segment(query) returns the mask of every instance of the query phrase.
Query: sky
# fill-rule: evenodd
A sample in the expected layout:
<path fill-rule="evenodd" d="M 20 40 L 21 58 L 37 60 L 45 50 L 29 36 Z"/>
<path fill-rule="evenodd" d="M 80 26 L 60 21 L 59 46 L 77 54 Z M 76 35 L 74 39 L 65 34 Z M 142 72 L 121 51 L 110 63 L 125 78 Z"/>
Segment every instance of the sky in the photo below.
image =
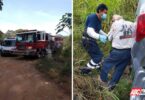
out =
<path fill-rule="evenodd" d="M 55 34 L 56 25 L 58 24 L 60 19 L 61 19 L 62 15 L 69 12 L 70 14 L 72 10 L 72 5 L 71 1 L 73 0 L 3 0 L 4 6 L 3 4 L 3 9 L 4 10 L 0 11 L 0 29 L 2 32 L 6 32 L 8 30 L 25 29 L 35 29 L 45 31 L 50 33 Z M 61 33 L 65 34 L 70 31 L 66 28 L 65 31 L 67 32 L 63 32 Z"/>

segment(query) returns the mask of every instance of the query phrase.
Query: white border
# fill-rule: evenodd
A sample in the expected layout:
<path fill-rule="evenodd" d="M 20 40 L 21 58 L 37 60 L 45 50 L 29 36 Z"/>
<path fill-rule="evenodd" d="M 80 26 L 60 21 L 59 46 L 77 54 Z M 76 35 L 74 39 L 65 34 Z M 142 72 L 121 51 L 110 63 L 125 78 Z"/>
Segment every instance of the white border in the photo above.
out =
<path fill-rule="evenodd" d="M 74 4 L 73 0 L 72 0 L 71 4 L 72 3 L 71 9 L 72 7 L 72 34 L 71 41 L 72 39 L 71 46 L 71 51 L 72 53 L 71 54 L 72 58 L 71 56 L 72 60 L 71 62 L 72 64 L 71 68 L 72 66 L 71 70 L 72 69 L 71 71 L 72 75 L 71 77 L 72 77 L 71 83 L 72 85 L 71 90 L 71 94 L 72 100 L 73 100 L 73 91 L 74 93 L 73 88 L 73 71 L 74 73 L 73 68 L 73 2 Z"/>

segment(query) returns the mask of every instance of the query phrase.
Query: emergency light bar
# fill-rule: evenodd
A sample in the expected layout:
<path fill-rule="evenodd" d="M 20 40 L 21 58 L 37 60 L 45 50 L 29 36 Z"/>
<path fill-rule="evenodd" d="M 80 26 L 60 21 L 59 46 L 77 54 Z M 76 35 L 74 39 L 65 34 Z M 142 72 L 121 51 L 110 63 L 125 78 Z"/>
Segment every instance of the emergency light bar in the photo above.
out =
<path fill-rule="evenodd" d="M 145 14 L 143 14 L 139 16 L 137 22 L 136 36 L 136 41 L 138 42 L 145 38 Z"/>

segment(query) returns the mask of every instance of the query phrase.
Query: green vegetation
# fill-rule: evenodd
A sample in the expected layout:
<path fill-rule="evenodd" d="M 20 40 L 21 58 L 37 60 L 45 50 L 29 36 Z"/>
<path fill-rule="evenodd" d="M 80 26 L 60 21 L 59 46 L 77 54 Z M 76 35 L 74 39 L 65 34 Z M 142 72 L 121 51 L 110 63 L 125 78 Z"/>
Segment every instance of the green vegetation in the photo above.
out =
<path fill-rule="evenodd" d="M 65 13 L 60 20 L 60 22 L 58 24 L 56 30 L 58 31 L 55 33 L 58 33 L 64 30 L 65 27 L 68 27 L 70 30 L 71 33 L 72 25 L 72 14 L 70 13 Z"/>
<path fill-rule="evenodd" d="M 99 82 L 97 81 L 99 73 L 100 72 L 94 71 L 93 72 L 93 73 L 88 76 L 81 75 L 79 71 L 79 68 L 84 66 L 90 58 L 89 57 L 85 50 L 83 48 L 81 44 L 81 39 L 82 33 L 84 29 L 84 26 L 87 15 L 88 15 L 91 13 L 95 13 L 97 5 L 101 3 L 105 3 L 108 7 L 109 8 L 107 16 L 108 17 L 106 21 L 103 22 L 103 30 L 106 32 L 108 32 L 110 28 L 110 24 L 111 18 L 113 14 L 118 14 L 123 16 L 125 20 L 134 21 L 135 19 L 135 15 L 137 3 L 137 0 L 74 0 L 74 10 L 73 14 L 74 22 L 73 30 L 74 36 L 74 79 L 74 96 L 76 100 L 128 100 L 129 98 L 129 94 L 131 86 L 131 79 L 129 75 L 123 75 L 117 87 L 111 92 L 110 92 L 106 89 L 99 89 Z M 111 48 L 111 46 L 109 42 L 105 44 L 103 44 L 98 41 L 99 44 L 106 58 L 107 54 L 108 55 Z"/>
<path fill-rule="evenodd" d="M 52 57 L 47 56 L 47 57 L 40 59 L 39 58 L 39 62 L 37 64 L 36 69 L 37 69 L 41 72 L 46 76 L 46 78 L 50 79 L 57 83 L 66 90 L 67 90 L 67 92 L 71 94 L 71 90 L 70 92 L 71 88 L 71 42 L 70 44 L 69 40 L 70 42 L 69 37 L 65 37 L 64 42 L 63 50 L 60 52 L 59 52 L 60 54 L 57 53 L 57 55 L 52 55 Z"/>
<path fill-rule="evenodd" d="M 4 1 L 0 0 L 0 10 L 2 10 L 3 2 Z"/>
<path fill-rule="evenodd" d="M 1 41 L 4 37 L 4 34 L 1 30 L 0 32 L 0 39 Z"/>
<path fill-rule="evenodd" d="M 61 50 L 61 48 L 57 50 L 55 54 L 52 55 L 52 57 L 47 57 L 43 59 L 40 59 L 40 62 L 38 64 L 37 69 L 41 70 L 40 71 L 45 73 L 48 77 L 53 79 L 57 81 L 55 82 L 63 82 L 63 81 L 67 83 L 71 83 L 71 35 L 67 37 L 64 37 L 63 43 L 63 47 Z M 71 33 L 72 23 L 71 25 L 72 18 L 72 14 L 70 13 L 65 13 L 60 20 L 60 21 L 56 27 L 57 32 L 56 33 L 62 32 L 65 27 L 68 27 Z M 69 85 L 71 85 L 72 84 L 67 84 Z M 70 86 L 67 88 L 72 87 Z"/>
<path fill-rule="evenodd" d="M 26 31 L 29 31 L 26 29 L 19 29 L 15 30 L 8 30 L 8 31 L 4 33 L 1 31 L 0 32 L 0 37 L 1 39 L 8 38 L 12 38 L 16 37 L 16 34 L 19 33 Z"/>

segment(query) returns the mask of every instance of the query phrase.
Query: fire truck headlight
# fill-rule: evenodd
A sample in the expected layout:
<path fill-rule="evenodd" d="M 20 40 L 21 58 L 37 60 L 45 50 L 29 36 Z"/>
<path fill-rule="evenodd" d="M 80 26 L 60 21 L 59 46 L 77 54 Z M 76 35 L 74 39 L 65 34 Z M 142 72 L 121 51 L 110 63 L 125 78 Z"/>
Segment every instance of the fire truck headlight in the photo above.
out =
<path fill-rule="evenodd" d="M 27 49 L 32 49 L 32 47 L 30 46 L 28 46 Z"/>

